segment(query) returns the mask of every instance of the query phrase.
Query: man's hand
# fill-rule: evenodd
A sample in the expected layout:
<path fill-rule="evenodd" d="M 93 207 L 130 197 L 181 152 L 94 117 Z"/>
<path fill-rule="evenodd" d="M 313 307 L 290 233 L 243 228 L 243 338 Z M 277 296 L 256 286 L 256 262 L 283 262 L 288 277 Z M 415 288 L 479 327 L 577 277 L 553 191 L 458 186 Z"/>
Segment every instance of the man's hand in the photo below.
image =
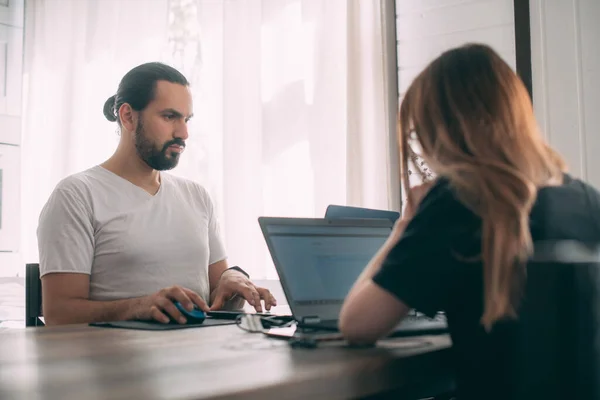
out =
<path fill-rule="evenodd" d="M 194 305 L 206 312 L 210 310 L 205 301 L 196 293 L 189 289 L 178 286 L 173 286 L 161 290 L 151 295 L 140 298 L 134 313 L 135 319 L 145 320 L 149 320 L 153 319 L 160 322 L 166 323 L 170 322 L 170 317 L 182 324 L 186 324 L 186 319 L 180 311 L 175 307 L 174 302 L 180 302 L 183 307 L 189 311 L 192 311 Z"/>
<path fill-rule="evenodd" d="M 257 312 L 262 312 L 262 300 L 267 311 L 270 310 L 272 306 L 276 306 L 276 300 L 268 289 L 257 287 L 243 274 L 234 270 L 227 270 L 221 276 L 213 293 L 213 300 L 210 310 L 219 310 L 224 306 L 226 302 L 230 300 L 236 296 L 240 296 L 256 309 Z"/>

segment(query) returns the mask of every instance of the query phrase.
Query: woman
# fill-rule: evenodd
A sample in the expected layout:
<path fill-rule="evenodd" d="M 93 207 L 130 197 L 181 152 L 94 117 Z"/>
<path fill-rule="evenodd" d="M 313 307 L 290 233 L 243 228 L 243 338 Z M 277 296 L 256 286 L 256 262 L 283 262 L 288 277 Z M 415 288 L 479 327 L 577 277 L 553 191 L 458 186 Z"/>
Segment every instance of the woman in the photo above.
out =
<path fill-rule="evenodd" d="M 437 176 L 435 181 L 410 189 L 406 209 L 386 244 L 368 265 L 348 295 L 340 316 L 341 332 L 353 343 L 371 343 L 384 336 L 413 308 L 430 316 L 444 310 L 447 316 L 457 363 L 457 377 L 461 398 L 490 398 L 490 393 L 481 393 L 481 387 L 491 389 L 500 379 L 502 360 L 508 340 L 502 339 L 515 328 L 521 291 L 525 278 L 525 266 L 535 240 L 564 239 L 600 243 L 600 225 L 597 220 L 600 201 L 600 194 L 588 185 L 566 175 L 564 162 L 545 142 L 538 129 L 529 96 L 522 82 L 505 62 L 489 47 L 482 45 L 468 45 L 445 52 L 431 63 L 414 81 L 406 93 L 400 109 L 398 130 L 403 184 L 408 187 L 407 163 L 414 158 L 413 150 L 418 145 L 421 156 Z"/>

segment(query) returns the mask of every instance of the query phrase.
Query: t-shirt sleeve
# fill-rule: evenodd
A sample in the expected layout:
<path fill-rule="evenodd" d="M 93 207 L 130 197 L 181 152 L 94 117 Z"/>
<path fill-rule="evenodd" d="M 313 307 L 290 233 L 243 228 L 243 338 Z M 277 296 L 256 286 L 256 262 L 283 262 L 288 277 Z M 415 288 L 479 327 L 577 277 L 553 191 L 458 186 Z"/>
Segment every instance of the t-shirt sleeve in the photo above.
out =
<path fill-rule="evenodd" d="M 209 265 L 210 265 L 223 260 L 227 257 L 220 229 L 220 225 L 218 219 L 214 205 L 208 193 L 205 193 L 209 219 L 208 224 L 209 253 Z"/>
<path fill-rule="evenodd" d="M 455 207 L 445 207 L 448 202 L 446 193 L 441 195 L 435 193 L 424 200 L 414 218 L 410 221 L 398 243 L 392 249 L 383 262 L 380 271 L 373 277 L 373 281 L 382 288 L 389 292 L 410 307 L 431 317 L 445 308 L 456 275 L 453 271 L 453 265 L 455 261 L 451 255 L 451 215 L 446 213 L 453 213 Z"/>
<path fill-rule="evenodd" d="M 37 232 L 40 266 L 40 276 L 50 273 L 58 272 L 91 274 L 94 251 L 94 232 L 89 211 L 82 199 L 70 190 L 57 188 L 51 195 L 40 215 Z"/>

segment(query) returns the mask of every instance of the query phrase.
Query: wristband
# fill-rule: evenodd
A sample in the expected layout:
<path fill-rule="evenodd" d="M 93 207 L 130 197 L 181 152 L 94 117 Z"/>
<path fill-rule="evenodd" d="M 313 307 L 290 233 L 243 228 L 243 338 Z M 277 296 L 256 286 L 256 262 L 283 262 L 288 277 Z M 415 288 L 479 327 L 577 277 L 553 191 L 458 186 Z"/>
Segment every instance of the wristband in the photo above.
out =
<path fill-rule="evenodd" d="M 240 267 L 238 266 L 233 266 L 227 269 L 222 273 L 224 273 L 229 270 L 235 270 L 242 273 L 243 274 L 249 279 L 250 278 L 249 274 Z"/>

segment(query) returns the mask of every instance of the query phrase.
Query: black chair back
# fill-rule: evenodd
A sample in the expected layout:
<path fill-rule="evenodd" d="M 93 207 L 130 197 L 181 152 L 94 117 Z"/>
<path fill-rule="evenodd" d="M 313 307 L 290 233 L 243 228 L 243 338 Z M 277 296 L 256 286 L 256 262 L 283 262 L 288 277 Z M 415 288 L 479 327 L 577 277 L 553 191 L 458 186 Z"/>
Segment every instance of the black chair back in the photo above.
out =
<path fill-rule="evenodd" d="M 600 353 L 600 254 L 595 248 L 572 242 L 561 242 L 549 245 L 537 245 L 534 257 L 528 265 L 525 292 L 519 311 L 517 344 L 514 355 L 517 362 L 513 365 L 512 378 L 517 399 L 600 399 L 600 371 L 599 367 Z"/>
<path fill-rule="evenodd" d="M 39 264 L 35 263 L 26 264 L 25 294 L 26 298 L 25 313 L 25 319 L 26 327 L 44 326 L 44 322 L 39 318 L 43 316 L 42 311 L 42 289 L 40 277 Z"/>

